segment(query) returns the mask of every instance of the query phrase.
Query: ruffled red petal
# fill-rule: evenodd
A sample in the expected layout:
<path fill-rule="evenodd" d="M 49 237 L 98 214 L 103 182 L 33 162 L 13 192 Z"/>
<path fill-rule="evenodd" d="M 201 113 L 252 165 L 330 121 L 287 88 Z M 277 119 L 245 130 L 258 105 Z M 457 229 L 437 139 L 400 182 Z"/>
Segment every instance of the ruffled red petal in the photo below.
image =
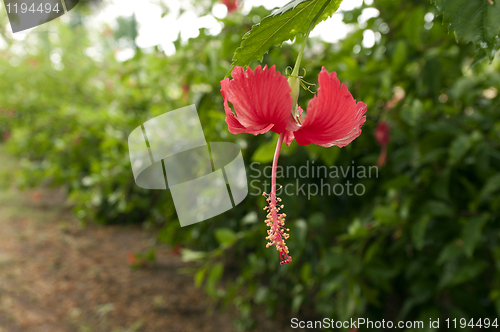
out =
<path fill-rule="evenodd" d="M 232 74 L 232 81 L 227 78 L 221 81 L 221 93 L 223 97 L 226 116 L 226 121 L 229 131 L 234 134 L 244 133 L 248 133 L 256 135 L 264 133 L 271 130 L 279 134 L 286 129 L 287 119 L 290 115 L 292 102 L 292 98 L 290 94 L 291 90 L 288 84 L 286 77 L 277 72 L 274 65 L 268 69 L 266 65 L 262 70 L 260 65 L 253 71 L 248 67 L 245 72 L 242 67 L 234 67 Z M 228 102 L 232 103 L 234 109 L 234 113 L 231 111 Z"/>
<path fill-rule="evenodd" d="M 366 104 L 362 102 L 357 102 L 352 96 L 345 85 L 340 83 L 335 72 L 329 74 L 323 66 L 318 79 L 319 86 L 317 94 L 309 103 L 304 121 L 301 127 L 293 133 L 296 140 L 299 145 L 307 145 L 313 143 L 325 147 L 330 147 L 334 145 L 340 147 L 346 146 L 361 134 L 361 127 L 365 121 Z"/>

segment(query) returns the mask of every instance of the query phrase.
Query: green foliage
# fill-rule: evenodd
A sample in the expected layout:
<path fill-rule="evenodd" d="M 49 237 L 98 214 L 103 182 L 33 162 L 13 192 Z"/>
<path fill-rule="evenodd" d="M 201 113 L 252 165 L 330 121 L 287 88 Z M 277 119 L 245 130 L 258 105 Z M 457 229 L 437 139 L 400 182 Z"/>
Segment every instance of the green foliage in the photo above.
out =
<path fill-rule="evenodd" d="M 223 245 L 228 246 L 233 245 L 238 238 L 238 237 L 231 229 L 225 228 L 220 228 L 215 231 L 215 236 L 218 242 Z"/>
<path fill-rule="evenodd" d="M 444 19 L 449 23 L 449 28 L 456 33 L 457 40 L 463 39 L 467 42 L 472 42 L 476 45 L 477 51 L 477 60 L 487 57 L 491 61 L 494 57 L 496 52 L 500 46 L 500 22 L 498 18 L 500 17 L 500 5 L 492 0 L 434 0 L 438 13 L 444 15 Z"/>
<path fill-rule="evenodd" d="M 285 41 L 293 39 L 296 35 L 307 33 L 309 29 L 324 20 L 333 15 L 340 5 L 343 0 L 293 0 L 268 16 L 264 17 L 261 22 L 253 26 L 251 30 L 244 35 L 241 45 L 235 52 L 231 69 L 227 77 L 235 66 L 247 66 L 254 60 L 262 61 L 264 55 L 273 46 L 279 46 Z"/>
<path fill-rule="evenodd" d="M 135 40 L 138 34 L 137 29 L 137 22 L 134 14 L 130 18 L 123 17 L 118 17 L 117 22 L 118 27 L 114 33 L 114 38 L 118 40 L 121 38 L 127 39 L 135 44 Z"/>

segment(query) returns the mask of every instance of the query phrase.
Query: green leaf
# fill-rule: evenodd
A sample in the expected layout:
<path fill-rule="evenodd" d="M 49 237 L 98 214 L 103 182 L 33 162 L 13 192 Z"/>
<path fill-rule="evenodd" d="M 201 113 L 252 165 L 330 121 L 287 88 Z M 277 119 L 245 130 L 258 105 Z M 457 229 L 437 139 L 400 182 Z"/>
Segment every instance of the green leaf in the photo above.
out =
<path fill-rule="evenodd" d="M 489 178 L 486 182 L 479 195 L 479 201 L 483 201 L 496 192 L 500 189 L 500 173 Z"/>
<path fill-rule="evenodd" d="M 416 292 L 406 299 L 404 303 L 398 318 L 400 319 L 404 319 L 410 310 L 417 305 L 421 304 L 428 300 L 432 296 L 432 292 L 429 289 L 425 288 L 420 288 L 418 292 Z"/>
<path fill-rule="evenodd" d="M 308 284 L 310 282 L 311 272 L 311 267 L 310 263 L 305 263 L 302 267 L 300 272 L 300 276 L 304 284 Z"/>
<path fill-rule="evenodd" d="M 468 135 L 461 135 L 456 138 L 452 143 L 449 148 L 449 162 L 453 165 L 460 161 L 466 154 L 471 146 L 471 142 Z"/>
<path fill-rule="evenodd" d="M 280 46 L 284 41 L 293 39 L 296 35 L 307 33 L 309 27 L 320 11 L 324 8 L 316 22 L 315 25 L 323 21 L 332 15 L 338 8 L 343 0 L 294 0 L 269 15 L 263 18 L 261 22 L 253 26 L 251 30 L 244 35 L 241 45 L 235 52 L 231 69 L 226 76 L 227 78 L 235 66 L 246 66 L 256 59 L 262 61 L 263 55 L 273 46 Z"/>
<path fill-rule="evenodd" d="M 466 263 L 459 266 L 454 265 L 447 268 L 445 270 L 441 277 L 438 287 L 442 288 L 455 286 L 466 282 L 471 280 L 475 278 L 489 266 L 483 261 L 472 261 Z"/>
<path fill-rule="evenodd" d="M 367 237 L 370 233 L 370 231 L 365 227 L 366 226 L 361 224 L 360 218 L 356 218 L 349 224 L 348 229 L 348 234 L 346 234 L 339 236 L 339 239 L 350 239 L 363 238 Z"/>
<path fill-rule="evenodd" d="M 222 244 L 228 246 L 232 245 L 237 239 L 238 238 L 237 234 L 232 231 L 231 229 L 225 228 L 220 228 L 215 231 L 215 236 L 220 244 Z"/>
<path fill-rule="evenodd" d="M 433 183 L 431 188 L 432 192 L 436 197 L 445 201 L 449 201 L 450 200 L 449 189 L 449 185 L 451 169 L 449 168 L 448 168 L 444 170 L 438 175 L 437 176 L 436 181 Z"/>
<path fill-rule="evenodd" d="M 426 12 L 423 7 L 418 7 L 413 10 L 405 15 L 405 19 L 403 24 L 402 31 L 404 35 L 414 46 L 419 47 L 422 43 L 422 39 L 424 26 L 422 23 L 424 19 Z"/>
<path fill-rule="evenodd" d="M 400 39 L 395 48 L 395 50 L 392 59 L 392 70 L 396 72 L 406 64 L 408 60 L 408 47 L 405 41 Z"/>
<path fill-rule="evenodd" d="M 391 207 L 385 206 L 379 206 L 374 209 L 373 214 L 376 219 L 382 224 L 383 224 L 387 225 L 396 223 L 400 220 L 396 212 Z"/>
<path fill-rule="evenodd" d="M 340 148 L 339 148 L 335 146 L 327 149 L 323 149 L 320 154 L 321 158 L 325 163 L 328 166 L 333 166 L 338 158 L 340 154 Z"/>
<path fill-rule="evenodd" d="M 389 179 L 383 186 L 384 190 L 394 189 L 399 190 L 405 188 L 413 187 L 413 184 L 411 180 L 408 176 L 404 174 L 396 175 L 393 179 Z"/>
<path fill-rule="evenodd" d="M 454 259 L 458 257 L 462 254 L 463 250 L 462 247 L 458 246 L 455 242 L 451 242 L 442 249 L 438 257 L 436 262 L 440 265 L 444 263 Z"/>
<path fill-rule="evenodd" d="M 413 224 L 412 229 L 412 240 L 415 246 L 418 250 L 422 249 L 425 238 L 425 233 L 428 223 L 430 219 L 429 215 L 424 215 L 424 216 L 420 218 L 417 222 Z"/>
<path fill-rule="evenodd" d="M 321 158 L 322 161 L 328 166 L 333 166 L 338 158 L 340 154 L 340 148 L 336 147 L 336 146 L 326 149 L 323 147 L 316 145 L 311 144 L 305 147 L 310 157 L 313 159 Z"/>
<path fill-rule="evenodd" d="M 214 264 L 207 278 L 206 290 L 209 294 L 214 295 L 215 293 L 215 288 L 221 277 L 222 277 L 224 268 L 222 263 L 219 262 Z"/>
<path fill-rule="evenodd" d="M 498 0 L 491 1 L 485 0 L 434 0 L 435 4 L 438 10 L 438 14 L 444 14 L 445 21 L 449 22 L 449 28 L 456 33 L 457 40 L 463 39 L 467 42 L 473 42 L 476 46 L 476 59 L 481 59 L 487 56 L 490 61 L 492 61 L 496 51 L 500 45 L 500 5 Z"/>
<path fill-rule="evenodd" d="M 196 251 L 185 248 L 181 250 L 181 254 L 182 260 L 186 262 L 189 261 L 193 261 L 200 260 L 206 257 L 207 253 L 206 252 Z"/>
<path fill-rule="evenodd" d="M 267 287 L 261 286 L 257 289 L 257 290 L 254 297 L 254 301 L 259 304 L 262 303 L 264 303 L 267 297 L 269 292 Z"/>
<path fill-rule="evenodd" d="M 450 206 L 444 203 L 444 202 L 432 200 L 433 201 L 429 201 L 422 207 L 422 211 L 432 216 L 441 217 L 449 217 L 453 216 L 453 211 L 450 207 Z"/>
<path fill-rule="evenodd" d="M 301 294 L 294 296 L 292 303 L 292 311 L 295 315 L 298 312 L 304 299 L 304 296 Z"/>
<path fill-rule="evenodd" d="M 272 161 L 273 160 L 276 146 L 276 142 L 272 141 L 271 141 L 267 143 L 259 146 L 252 156 L 252 161 L 262 163 L 267 163 Z"/>
<path fill-rule="evenodd" d="M 484 213 L 483 215 L 474 217 L 468 220 L 466 224 L 463 228 L 463 233 L 464 249 L 467 256 L 472 256 L 474 250 L 481 236 L 482 230 L 484 225 L 488 219 L 488 215 Z"/>
<path fill-rule="evenodd" d="M 376 255 L 380 250 L 381 248 L 381 243 L 380 239 L 371 244 L 365 251 L 363 259 L 364 263 L 369 263 Z"/>
<path fill-rule="evenodd" d="M 156 257 L 155 248 L 150 248 L 152 249 L 149 249 L 147 253 L 146 253 L 144 258 L 148 260 L 149 261 L 155 261 L 156 259 Z"/>
<path fill-rule="evenodd" d="M 206 268 L 201 268 L 203 269 L 198 270 L 195 275 L 195 283 L 196 287 L 200 287 L 202 284 L 205 277 L 207 271 Z"/>

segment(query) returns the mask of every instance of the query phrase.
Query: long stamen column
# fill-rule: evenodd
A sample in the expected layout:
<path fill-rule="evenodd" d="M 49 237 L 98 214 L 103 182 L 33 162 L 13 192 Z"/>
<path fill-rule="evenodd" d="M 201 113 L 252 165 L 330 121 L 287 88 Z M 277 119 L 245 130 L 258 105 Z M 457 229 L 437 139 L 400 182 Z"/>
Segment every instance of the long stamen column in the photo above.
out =
<path fill-rule="evenodd" d="M 281 203 L 281 198 L 276 197 L 276 192 L 277 190 L 276 185 L 277 165 L 279 156 L 285 133 L 283 132 L 279 136 L 273 162 L 272 169 L 271 190 L 271 194 L 262 193 L 266 198 L 268 204 L 264 209 L 268 213 L 265 221 L 266 225 L 271 228 L 267 231 L 268 235 L 266 238 L 271 242 L 267 242 L 266 248 L 275 245 L 277 250 L 280 252 L 280 256 L 281 264 L 291 263 L 292 258 L 289 254 L 289 250 L 284 241 L 290 236 L 286 232 L 290 231 L 285 226 L 285 220 L 286 214 L 282 213 L 278 213 L 285 207 Z"/>

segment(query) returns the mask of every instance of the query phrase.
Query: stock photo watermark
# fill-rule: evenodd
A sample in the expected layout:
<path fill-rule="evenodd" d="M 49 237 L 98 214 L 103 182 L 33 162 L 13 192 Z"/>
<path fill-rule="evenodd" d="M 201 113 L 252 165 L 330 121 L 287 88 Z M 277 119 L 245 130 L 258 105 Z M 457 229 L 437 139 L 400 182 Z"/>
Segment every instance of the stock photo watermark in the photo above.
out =
<path fill-rule="evenodd" d="M 81 2 L 85 2 L 100 3 L 100 0 L 3 0 L 13 34 L 19 32 L 29 29 L 34 28 L 51 21 L 65 14 L 76 7 Z"/>
<path fill-rule="evenodd" d="M 359 179 L 378 178 L 379 170 L 377 166 L 356 165 L 353 160 L 349 166 L 335 166 L 315 165 L 315 162 L 308 160 L 305 165 L 297 166 L 277 166 L 276 174 L 277 180 L 277 195 L 284 194 L 288 196 L 305 196 L 309 200 L 315 196 L 363 196 L 366 191 L 365 184 L 359 183 Z M 253 196 L 260 196 L 264 192 L 270 192 L 272 166 L 268 165 L 263 167 L 261 163 L 257 162 L 250 163 L 249 182 L 250 190 L 249 194 Z M 286 183 L 280 184 L 280 179 L 294 179 L 294 181 Z M 348 179 L 344 182 L 332 183 L 334 179 Z M 319 183 L 309 183 L 309 179 L 319 179 Z"/>
<path fill-rule="evenodd" d="M 191 105 L 168 112 L 147 121 L 132 131 L 128 139 L 129 155 L 135 182 L 139 187 L 153 190 L 157 189 L 163 190 L 170 189 L 181 227 L 186 226 L 214 217 L 231 209 L 240 203 L 248 195 L 248 187 L 245 167 L 240 147 L 234 143 L 220 142 L 206 142 L 199 117 L 195 105 Z"/>

